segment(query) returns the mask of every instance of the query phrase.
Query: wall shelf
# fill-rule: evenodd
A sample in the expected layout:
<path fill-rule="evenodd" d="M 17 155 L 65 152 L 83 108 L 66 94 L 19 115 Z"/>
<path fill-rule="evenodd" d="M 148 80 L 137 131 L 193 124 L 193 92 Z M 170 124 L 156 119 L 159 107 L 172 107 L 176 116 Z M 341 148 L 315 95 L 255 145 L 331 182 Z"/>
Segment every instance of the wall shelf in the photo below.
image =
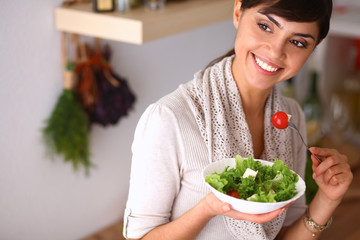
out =
<path fill-rule="evenodd" d="M 109 13 L 97 13 L 93 12 L 91 3 L 83 4 L 79 4 L 69 7 L 59 7 L 55 9 L 55 18 L 56 28 L 61 31 L 102 38 L 112 40 L 136 44 L 140 44 L 157 39 L 208 25 L 222 21 L 228 20 L 232 18 L 233 0 L 187 0 L 185 1 L 172 1 L 167 3 L 164 9 L 158 10 L 150 10 L 142 6 L 125 13 L 117 11 Z"/>

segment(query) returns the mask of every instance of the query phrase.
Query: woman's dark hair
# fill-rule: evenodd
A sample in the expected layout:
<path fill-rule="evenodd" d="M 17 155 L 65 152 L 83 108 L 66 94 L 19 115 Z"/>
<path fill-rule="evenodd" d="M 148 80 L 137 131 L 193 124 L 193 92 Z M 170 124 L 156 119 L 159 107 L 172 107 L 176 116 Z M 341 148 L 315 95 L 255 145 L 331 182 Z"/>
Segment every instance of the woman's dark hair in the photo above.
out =
<path fill-rule="evenodd" d="M 255 7 L 263 3 L 266 6 L 262 9 L 262 13 L 267 14 L 273 14 L 280 17 L 284 18 L 290 21 L 301 22 L 317 22 L 319 29 L 319 37 L 316 42 L 318 43 L 327 36 L 328 32 L 329 32 L 330 20 L 332 12 L 333 4 L 332 0 L 238 0 L 241 1 L 241 10 L 244 11 L 250 8 Z M 234 48 L 227 53 L 223 56 L 211 62 L 208 66 L 210 66 L 218 62 L 225 57 L 233 55 L 235 53 Z"/>
<path fill-rule="evenodd" d="M 318 22 L 319 30 L 319 37 L 318 42 L 326 37 L 328 33 L 333 4 L 332 0 L 242 0 L 241 8 L 243 11 L 247 9 L 255 7 L 261 4 L 265 4 L 267 6 L 263 9 L 262 13 L 267 14 L 273 14 L 286 19 L 290 21 L 301 22 Z"/>

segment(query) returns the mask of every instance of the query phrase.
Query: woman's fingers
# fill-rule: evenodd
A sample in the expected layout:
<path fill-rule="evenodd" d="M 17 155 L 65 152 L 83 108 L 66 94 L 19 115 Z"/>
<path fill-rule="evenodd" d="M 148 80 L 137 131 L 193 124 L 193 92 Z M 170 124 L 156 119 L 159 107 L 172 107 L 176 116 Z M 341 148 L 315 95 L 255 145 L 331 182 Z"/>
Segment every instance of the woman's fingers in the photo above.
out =
<path fill-rule="evenodd" d="M 347 163 L 347 157 L 344 155 L 339 153 L 335 150 L 334 149 L 318 148 L 311 148 L 310 150 L 315 154 L 316 154 L 322 157 L 323 161 L 319 164 L 312 156 L 314 177 L 319 176 L 326 173 L 331 175 L 338 174 L 340 170 L 350 170 L 344 166 L 348 165 Z"/>
<path fill-rule="evenodd" d="M 232 209 L 230 204 L 223 202 L 216 197 L 213 193 L 209 193 L 204 199 L 207 205 L 210 209 L 210 212 L 215 215 L 223 215 L 239 220 L 245 220 L 261 224 L 267 222 L 268 222 L 278 217 L 284 210 L 290 206 L 293 202 L 290 203 L 284 207 L 268 213 L 260 214 L 251 214 L 245 213 Z"/>
<path fill-rule="evenodd" d="M 350 172 L 350 174 L 348 174 L 344 172 L 341 172 L 343 173 L 332 176 L 328 182 L 332 185 L 335 186 L 339 184 L 351 182 L 353 178 L 353 176 Z"/>
<path fill-rule="evenodd" d="M 342 161 L 333 157 L 328 157 L 321 163 L 317 166 L 315 167 L 314 171 L 314 175 L 315 177 L 318 176 L 325 174 L 325 173 L 329 174 L 333 174 L 340 173 L 337 171 L 340 171 L 340 165 L 343 164 Z"/>
<path fill-rule="evenodd" d="M 225 214 L 227 216 L 234 218 L 238 220 L 245 220 L 256 223 L 262 224 L 270 221 L 278 217 L 285 209 L 286 208 L 281 208 L 274 211 L 268 213 L 260 214 L 250 214 L 241 212 L 234 210 L 232 210 Z"/>
<path fill-rule="evenodd" d="M 319 187 L 319 192 L 325 196 L 329 199 L 334 201 L 338 201 L 344 195 L 348 188 L 352 180 L 353 176 L 346 156 L 339 153 L 336 149 L 318 148 L 310 148 L 311 152 L 321 157 L 324 160 L 320 163 L 312 156 L 313 166 L 312 165 L 313 173 L 313 177 Z"/>
<path fill-rule="evenodd" d="M 337 150 L 336 149 L 322 148 L 316 147 L 313 147 L 309 148 L 309 151 L 316 155 L 318 155 L 322 157 L 326 157 L 325 158 L 329 156 L 339 154 Z"/>
<path fill-rule="evenodd" d="M 340 164 L 333 166 L 326 170 L 323 177 L 323 180 L 325 183 L 335 185 L 343 182 L 348 180 L 346 172 L 350 171 L 350 169 L 349 165 L 345 164 Z"/>
<path fill-rule="evenodd" d="M 281 215 L 284 211 L 286 209 L 292 204 L 294 203 L 292 202 L 291 202 L 282 208 L 272 211 L 268 213 L 260 214 L 250 214 L 241 212 L 234 210 L 233 210 L 227 214 L 224 215 L 240 220 L 245 220 L 261 224 L 268 222 L 276 218 Z"/>

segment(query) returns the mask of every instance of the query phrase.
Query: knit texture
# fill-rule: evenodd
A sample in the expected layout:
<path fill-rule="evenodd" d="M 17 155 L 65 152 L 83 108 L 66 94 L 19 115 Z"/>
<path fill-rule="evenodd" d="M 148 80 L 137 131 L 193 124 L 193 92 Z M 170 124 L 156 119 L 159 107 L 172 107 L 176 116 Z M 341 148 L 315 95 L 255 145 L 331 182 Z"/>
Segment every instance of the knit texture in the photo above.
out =
<path fill-rule="evenodd" d="M 202 136 L 207 146 L 210 161 L 217 161 L 226 158 L 234 157 L 237 153 L 244 157 L 254 155 L 251 135 L 242 106 L 241 97 L 238 90 L 231 71 L 232 57 L 230 57 L 198 74 L 197 80 L 186 85 L 183 89 L 189 100 L 193 105 L 194 114 Z M 282 160 L 291 168 L 293 168 L 292 148 L 289 141 L 290 137 L 289 131 L 280 131 L 271 125 L 271 120 L 272 114 L 278 111 L 290 112 L 283 102 L 283 99 L 275 87 L 267 100 L 265 110 L 265 149 L 262 158 L 271 161 L 276 157 Z M 281 216 L 270 222 L 260 225 L 260 224 L 244 221 L 239 221 L 225 216 L 226 226 L 236 239 L 274 239 L 281 228 L 286 214 L 282 214 Z"/>

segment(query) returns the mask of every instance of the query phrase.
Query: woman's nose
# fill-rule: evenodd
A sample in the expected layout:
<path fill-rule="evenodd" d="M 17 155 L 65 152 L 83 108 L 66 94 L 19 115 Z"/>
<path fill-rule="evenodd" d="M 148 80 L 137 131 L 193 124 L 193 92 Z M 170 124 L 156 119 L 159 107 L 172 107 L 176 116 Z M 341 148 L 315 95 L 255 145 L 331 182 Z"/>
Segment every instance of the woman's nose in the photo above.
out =
<path fill-rule="evenodd" d="M 285 54 L 285 45 L 284 41 L 274 40 L 269 42 L 269 48 L 270 54 L 273 59 L 280 59 L 284 58 Z"/>

